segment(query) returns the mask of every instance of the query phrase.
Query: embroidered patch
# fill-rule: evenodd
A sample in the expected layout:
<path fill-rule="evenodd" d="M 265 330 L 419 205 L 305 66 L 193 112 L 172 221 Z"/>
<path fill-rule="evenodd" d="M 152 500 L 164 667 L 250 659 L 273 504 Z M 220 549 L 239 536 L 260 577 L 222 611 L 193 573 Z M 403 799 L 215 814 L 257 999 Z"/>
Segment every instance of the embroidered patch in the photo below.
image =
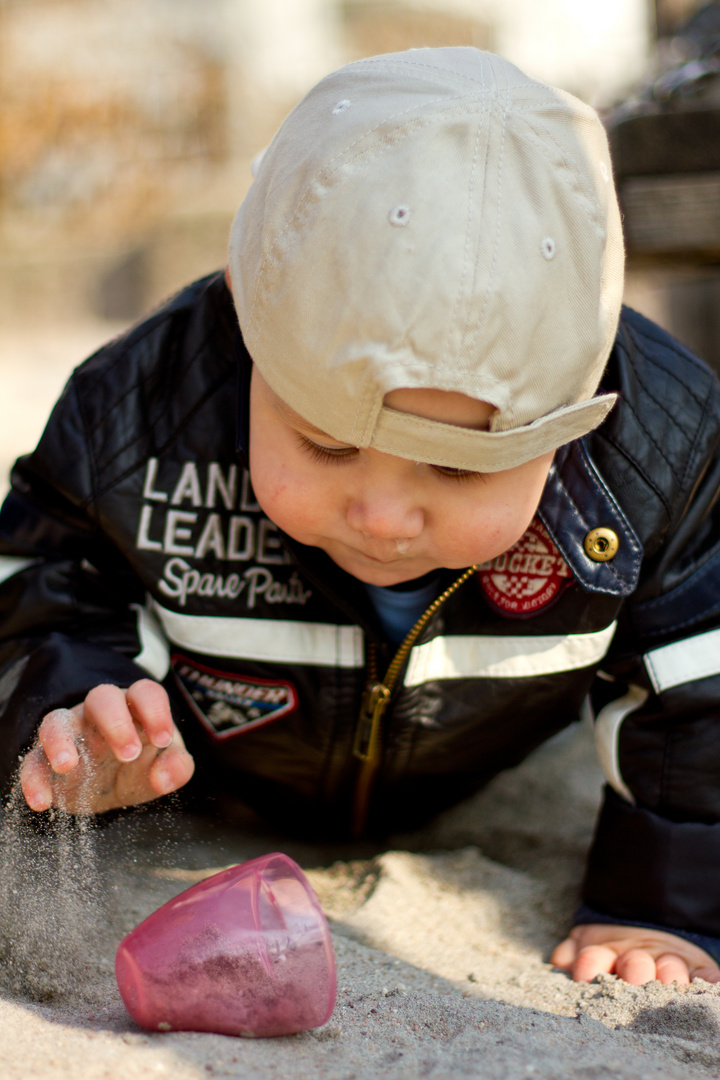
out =
<path fill-rule="evenodd" d="M 522 537 L 513 547 L 479 568 L 478 573 L 481 586 L 491 605 L 504 614 L 517 617 L 527 617 L 537 613 L 556 600 L 573 578 L 571 571 L 540 520 L 536 518 Z"/>
<path fill-rule="evenodd" d="M 176 654 L 171 660 L 176 680 L 185 698 L 197 717 L 216 739 L 223 739 L 276 720 L 297 707 L 297 694 L 292 684 L 284 681 L 273 681 L 247 677 L 215 670 Z"/>

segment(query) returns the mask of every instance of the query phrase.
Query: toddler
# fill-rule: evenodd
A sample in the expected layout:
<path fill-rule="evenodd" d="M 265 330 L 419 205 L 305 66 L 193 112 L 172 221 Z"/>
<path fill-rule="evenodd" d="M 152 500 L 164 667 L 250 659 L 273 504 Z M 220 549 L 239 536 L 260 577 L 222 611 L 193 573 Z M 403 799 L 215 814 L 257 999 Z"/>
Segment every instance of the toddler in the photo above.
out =
<path fill-rule="evenodd" d="M 152 799 L 194 782 L 229 790 L 286 826 L 361 836 L 415 824 L 470 793 L 577 719 L 590 695 L 607 787 L 574 929 L 552 957 L 578 980 L 613 971 L 633 983 L 720 977 L 720 684 L 720 529 L 718 523 L 720 400 L 717 381 L 705 366 L 649 321 L 621 307 L 623 260 L 621 228 L 605 134 L 594 110 L 486 52 L 421 49 L 358 61 L 325 78 L 292 112 L 263 156 L 231 232 L 228 269 L 192 285 L 75 371 L 34 453 L 18 460 L 0 517 L 0 746 L 6 789 L 23 754 L 20 783 L 30 808 L 99 813 Z"/>

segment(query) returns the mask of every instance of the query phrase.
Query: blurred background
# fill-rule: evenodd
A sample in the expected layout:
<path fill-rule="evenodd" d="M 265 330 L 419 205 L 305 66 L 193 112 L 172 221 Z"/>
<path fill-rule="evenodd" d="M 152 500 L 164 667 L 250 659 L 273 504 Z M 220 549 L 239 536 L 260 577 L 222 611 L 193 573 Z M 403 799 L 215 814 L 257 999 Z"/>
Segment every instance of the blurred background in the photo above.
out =
<path fill-rule="evenodd" d="M 468 44 L 497 51 L 534 75 L 574 92 L 600 109 L 612 133 L 629 245 L 628 301 L 677 332 L 714 362 L 719 361 L 720 247 L 712 231 L 720 227 L 720 162 L 702 154 L 717 143 L 706 120 L 720 110 L 717 6 L 692 0 L 371 0 L 0 0 L 0 491 L 13 456 L 32 447 L 69 370 L 98 345 L 188 281 L 223 265 L 230 221 L 250 181 L 250 159 L 265 146 L 285 114 L 314 82 L 341 64 L 360 57 L 417 46 Z M 678 150 L 677 123 L 686 132 L 689 114 L 703 114 L 690 157 Z M 664 126 L 668 117 L 676 126 L 669 140 Z"/>

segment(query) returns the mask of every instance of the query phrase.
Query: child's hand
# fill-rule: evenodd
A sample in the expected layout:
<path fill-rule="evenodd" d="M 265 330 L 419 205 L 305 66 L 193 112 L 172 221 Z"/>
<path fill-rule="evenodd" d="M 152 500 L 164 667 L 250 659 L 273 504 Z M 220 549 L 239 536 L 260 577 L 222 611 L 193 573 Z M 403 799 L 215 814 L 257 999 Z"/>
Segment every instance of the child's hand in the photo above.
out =
<path fill-rule="evenodd" d="M 590 981 L 597 975 L 603 973 L 615 974 L 632 985 L 640 985 L 656 979 L 665 985 L 674 982 L 685 984 L 698 977 L 713 983 L 720 982 L 720 967 L 706 952 L 685 939 L 670 933 L 636 927 L 617 925 L 589 924 L 575 927 L 568 938 L 556 947 L 551 958 L 551 964 L 570 972 L 575 981 Z"/>
<path fill-rule="evenodd" d="M 98 686 L 88 693 L 84 703 L 69 709 L 54 710 L 43 719 L 35 746 L 26 755 L 21 768 L 20 783 L 27 804 L 36 812 L 55 807 L 72 813 L 91 814 L 145 802 L 175 790 L 187 783 L 194 771 L 194 764 L 173 721 L 166 692 L 160 685 L 144 678 L 125 690 L 109 685 Z"/>

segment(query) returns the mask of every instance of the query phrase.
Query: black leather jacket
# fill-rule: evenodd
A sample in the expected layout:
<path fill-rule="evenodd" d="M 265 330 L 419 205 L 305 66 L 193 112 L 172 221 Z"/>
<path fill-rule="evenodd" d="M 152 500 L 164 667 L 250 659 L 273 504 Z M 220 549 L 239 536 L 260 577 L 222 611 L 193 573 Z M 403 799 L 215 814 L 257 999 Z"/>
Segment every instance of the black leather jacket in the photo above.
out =
<path fill-rule="evenodd" d="M 595 707 L 601 757 L 610 781 L 587 871 L 584 921 L 598 917 L 720 937 L 720 523 L 718 518 L 720 386 L 707 368 L 651 322 L 625 310 L 603 384 L 621 398 L 600 430 L 557 451 L 529 542 L 509 560 L 440 582 L 449 595 L 430 609 L 416 636 L 398 649 L 387 641 L 364 588 L 321 553 L 284 538 L 256 505 L 244 466 L 250 364 L 221 274 L 192 285 L 139 326 L 101 350 L 74 372 L 36 450 L 16 463 L 12 490 L 0 512 L 0 705 L 4 785 L 46 710 L 78 702 L 98 682 L 126 685 L 149 672 L 168 687 L 178 721 L 202 771 L 265 811 L 333 833 L 409 826 L 466 795 L 577 718 L 589 693 Z M 596 527 L 614 531 L 620 544 L 615 557 L 601 562 L 586 552 L 585 536 Z M 376 687 L 374 703 L 361 705 L 367 684 Z"/>

